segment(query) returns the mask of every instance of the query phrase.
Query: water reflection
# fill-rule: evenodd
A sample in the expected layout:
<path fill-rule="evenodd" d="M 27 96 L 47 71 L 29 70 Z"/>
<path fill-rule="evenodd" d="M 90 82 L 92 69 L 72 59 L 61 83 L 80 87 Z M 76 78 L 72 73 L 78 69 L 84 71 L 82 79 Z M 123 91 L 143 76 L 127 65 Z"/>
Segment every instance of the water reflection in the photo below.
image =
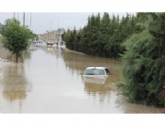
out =
<path fill-rule="evenodd" d="M 1 86 L 2 84 L 3 94 L 4 98 L 11 101 L 18 99 L 25 99 L 27 95 L 26 92 L 31 90 L 30 89 L 29 83 L 24 72 L 24 67 L 21 63 L 15 64 L 17 63 L 11 63 L 9 62 L 8 64 L 4 63 L 2 65 L 2 81 L 0 82 L 2 82 Z"/>
<path fill-rule="evenodd" d="M 88 94 L 93 93 L 94 94 L 98 93 L 101 94 L 105 94 L 109 92 L 110 90 L 111 92 L 111 87 L 108 86 L 103 84 L 97 84 L 85 82 L 84 85 L 85 90 Z"/>
<path fill-rule="evenodd" d="M 0 42 L 0 58 L 10 60 L 11 61 L 12 60 L 12 56 L 11 51 L 10 53 L 7 49 L 6 50 Z"/>
<path fill-rule="evenodd" d="M 56 56 L 56 58 L 62 58 L 62 52 L 64 51 L 64 47 L 52 46 L 41 46 L 43 47 L 39 47 L 41 48 L 48 54 L 50 54 L 54 56 Z"/>
<path fill-rule="evenodd" d="M 127 102 L 126 101 L 123 95 L 118 94 L 118 96 L 115 102 L 116 103 L 116 107 L 122 109 L 124 113 L 159 113 L 158 108 L 153 106 L 149 106 L 140 104 L 134 104 Z"/>

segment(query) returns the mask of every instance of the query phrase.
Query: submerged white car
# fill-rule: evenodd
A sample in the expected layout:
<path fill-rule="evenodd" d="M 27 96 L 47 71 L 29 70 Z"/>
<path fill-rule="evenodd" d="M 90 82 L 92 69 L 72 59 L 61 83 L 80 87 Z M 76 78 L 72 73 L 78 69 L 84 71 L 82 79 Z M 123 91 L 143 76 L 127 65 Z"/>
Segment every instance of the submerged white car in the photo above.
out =
<path fill-rule="evenodd" d="M 83 74 L 83 78 L 85 82 L 92 83 L 103 84 L 108 76 L 109 74 L 110 76 L 110 72 L 108 68 L 106 67 L 87 67 L 84 72 Z"/>
<path fill-rule="evenodd" d="M 84 72 L 83 76 L 93 75 L 94 76 L 106 76 L 110 75 L 110 72 L 108 68 L 106 67 L 87 67 Z"/>

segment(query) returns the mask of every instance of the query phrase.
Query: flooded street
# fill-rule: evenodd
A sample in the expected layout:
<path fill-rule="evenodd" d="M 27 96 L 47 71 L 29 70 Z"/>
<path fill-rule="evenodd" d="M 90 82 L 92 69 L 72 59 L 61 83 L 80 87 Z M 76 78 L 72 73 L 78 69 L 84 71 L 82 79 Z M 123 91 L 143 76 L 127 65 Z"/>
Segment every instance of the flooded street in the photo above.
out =
<path fill-rule="evenodd" d="M 1 46 L 0 47 L 0 56 L 3 61 L 1 62 L 0 89 L 0 113 L 157 113 L 157 108 L 149 106 L 139 105 L 133 104 L 126 102 L 120 92 L 116 87 L 116 83 L 122 82 L 122 79 L 119 70 L 122 64 L 119 60 L 110 59 L 106 58 L 99 58 L 73 52 L 66 49 L 62 47 L 33 46 L 29 51 L 25 51 L 25 59 L 23 64 L 12 62 L 14 57 Z M 90 83 L 83 81 L 82 74 L 87 66 L 103 66 L 108 67 L 112 75 L 109 75 L 104 84 Z"/>

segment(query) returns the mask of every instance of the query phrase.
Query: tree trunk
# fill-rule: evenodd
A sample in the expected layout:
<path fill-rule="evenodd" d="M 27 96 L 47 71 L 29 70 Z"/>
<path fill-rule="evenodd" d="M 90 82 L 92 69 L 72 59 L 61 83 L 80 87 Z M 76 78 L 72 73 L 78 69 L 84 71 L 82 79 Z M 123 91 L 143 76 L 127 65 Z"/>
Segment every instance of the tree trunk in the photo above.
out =
<path fill-rule="evenodd" d="M 18 61 L 18 54 L 16 54 L 16 64 Z"/>

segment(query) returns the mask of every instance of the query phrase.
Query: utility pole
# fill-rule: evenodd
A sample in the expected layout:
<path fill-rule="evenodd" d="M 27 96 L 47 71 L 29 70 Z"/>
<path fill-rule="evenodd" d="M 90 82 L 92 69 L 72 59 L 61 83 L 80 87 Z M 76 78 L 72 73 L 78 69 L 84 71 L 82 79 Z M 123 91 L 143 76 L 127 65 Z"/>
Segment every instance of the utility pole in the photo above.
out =
<path fill-rule="evenodd" d="M 23 25 L 25 28 L 25 12 L 23 12 Z M 22 62 L 24 62 L 24 51 L 22 51 Z M 24 32 L 23 31 L 23 33 L 24 33 Z"/>
<path fill-rule="evenodd" d="M 52 21 L 51 23 L 50 21 L 50 33 L 51 31 Z"/>
<path fill-rule="evenodd" d="M 51 30 L 52 22 L 50 22 L 50 29 L 49 36 L 49 40 L 51 40 Z"/>
<path fill-rule="evenodd" d="M 30 29 L 31 31 L 31 27 L 32 19 L 32 14 L 34 13 L 30 13 Z"/>
<path fill-rule="evenodd" d="M 25 12 L 23 12 L 23 26 L 25 26 Z"/>

